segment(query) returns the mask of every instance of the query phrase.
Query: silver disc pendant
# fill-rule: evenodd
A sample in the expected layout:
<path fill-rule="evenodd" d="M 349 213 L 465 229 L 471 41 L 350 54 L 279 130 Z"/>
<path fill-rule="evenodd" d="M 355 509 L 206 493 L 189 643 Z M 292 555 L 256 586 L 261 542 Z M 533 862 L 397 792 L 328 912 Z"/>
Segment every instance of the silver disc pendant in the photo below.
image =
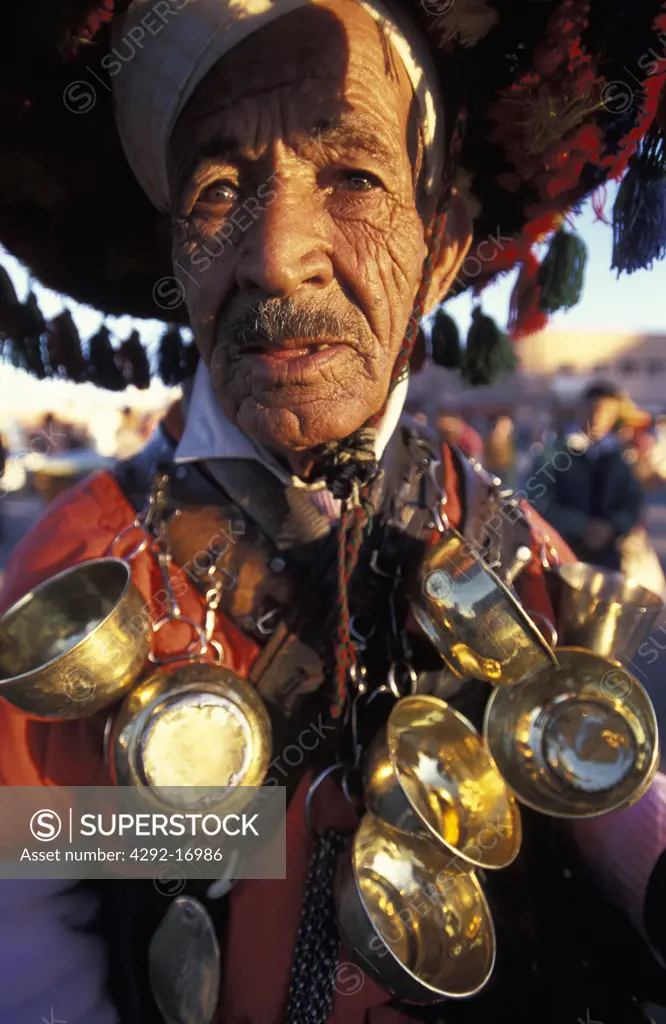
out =
<path fill-rule="evenodd" d="M 176 898 L 152 938 L 149 951 L 149 974 L 152 993 L 166 1024 L 211 1024 L 218 1004 L 220 981 L 220 952 L 212 920 L 202 904 L 194 898 L 182 896 Z"/>

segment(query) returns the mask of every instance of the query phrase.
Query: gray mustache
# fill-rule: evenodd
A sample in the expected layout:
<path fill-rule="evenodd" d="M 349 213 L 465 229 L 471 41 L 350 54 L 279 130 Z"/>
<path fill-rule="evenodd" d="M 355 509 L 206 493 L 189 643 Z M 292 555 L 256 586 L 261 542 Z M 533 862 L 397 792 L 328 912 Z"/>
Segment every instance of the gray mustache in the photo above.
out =
<path fill-rule="evenodd" d="M 334 338 L 342 340 L 362 338 L 368 328 L 352 315 L 341 316 L 331 311 L 305 308 L 296 304 L 293 300 L 267 299 L 244 308 L 235 313 L 221 317 L 218 323 L 218 336 L 223 342 L 231 358 L 237 358 L 248 346 L 277 347 L 289 340 L 300 339 Z"/>

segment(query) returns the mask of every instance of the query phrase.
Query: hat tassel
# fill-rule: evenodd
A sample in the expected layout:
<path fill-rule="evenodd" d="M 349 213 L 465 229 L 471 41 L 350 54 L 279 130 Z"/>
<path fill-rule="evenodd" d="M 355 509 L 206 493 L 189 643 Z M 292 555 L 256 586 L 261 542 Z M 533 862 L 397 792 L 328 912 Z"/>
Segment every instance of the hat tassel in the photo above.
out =
<path fill-rule="evenodd" d="M 435 365 L 451 370 L 457 370 L 461 368 L 462 357 L 460 339 L 458 328 L 455 322 L 440 306 L 435 313 L 431 334 L 431 344 L 432 360 Z"/>
<path fill-rule="evenodd" d="M 541 308 L 541 287 L 539 283 L 540 264 L 530 249 L 524 257 L 518 277 L 511 296 L 509 326 L 510 334 L 515 340 L 535 334 L 543 330 L 548 321 L 547 313 Z"/>
<path fill-rule="evenodd" d="M 493 384 L 502 376 L 515 370 L 519 364 L 511 341 L 491 317 L 483 313 L 479 306 L 472 312 L 472 322 L 468 335 L 461 371 L 461 380 L 469 386 L 487 386 Z"/>
<path fill-rule="evenodd" d="M 666 147 L 664 137 L 658 127 L 653 126 L 640 148 L 631 158 L 628 169 L 618 192 L 613 211 L 613 246 L 612 269 L 629 274 L 641 269 L 650 269 L 653 263 L 666 255 Z"/>
<path fill-rule="evenodd" d="M 576 233 L 561 228 L 552 238 L 549 249 L 538 273 L 537 282 L 541 290 L 539 305 L 542 311 L 550 314 L 562 310 L 570 309 L 578 303 L 582 294 L 587 256 L 587 248 L 581 237 Z"/>

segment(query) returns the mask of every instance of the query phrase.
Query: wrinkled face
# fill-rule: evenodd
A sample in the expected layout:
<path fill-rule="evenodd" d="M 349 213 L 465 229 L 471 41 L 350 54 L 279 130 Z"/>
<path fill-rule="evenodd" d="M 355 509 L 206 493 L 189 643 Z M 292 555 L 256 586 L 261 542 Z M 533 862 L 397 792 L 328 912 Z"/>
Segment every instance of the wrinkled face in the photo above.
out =
<path fill-rule="evenodd" d="M 237 47 L 213 68 L 190 100 L 172 135 L 170 157 L 175 269 L 185 289 L 191 325 L 223 410 L 247 433 L 280 453 L 301 452 L 319 444 L 348 436 L 382 407 L 417 290 L 425 252 L 425 224 L 431 219 L 418 187 L 421 163 L 417 110 L 409 80 L 398 58 L 386 47 L 371 17 L 350 0 L 327 0 L 326 7 L 306 7 L 275 21 Z"/>

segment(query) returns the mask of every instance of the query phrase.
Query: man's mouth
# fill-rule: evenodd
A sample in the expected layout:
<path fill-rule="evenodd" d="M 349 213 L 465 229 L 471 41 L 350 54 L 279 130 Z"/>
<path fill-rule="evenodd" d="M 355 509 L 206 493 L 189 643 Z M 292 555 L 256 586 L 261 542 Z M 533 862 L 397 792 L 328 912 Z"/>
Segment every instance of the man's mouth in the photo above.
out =
<path fill-rule="evenodd" d="M 291 382 L 306 383 L 310 380 L 314 383 L 323 367 L 334 360 L 349 356 L 351 348 L 349 344 L 339 340 L 286 339 L 278 344 L 260 342 L 245 344 L 240 351 L 238 358 L 251 364 L 253 374 L 279 384 L 285 385 Z"/>
<path fill-rule="evenodd" d="M 306 357 L 329 350 L 332 346 L 331 342 L 306 341 L 299 339 L 292 341 L 278 345 L 258 344 L 246 346 L 241 355 L 250 355 L 262 357 L 272 360 L 286 360 Z"/>

